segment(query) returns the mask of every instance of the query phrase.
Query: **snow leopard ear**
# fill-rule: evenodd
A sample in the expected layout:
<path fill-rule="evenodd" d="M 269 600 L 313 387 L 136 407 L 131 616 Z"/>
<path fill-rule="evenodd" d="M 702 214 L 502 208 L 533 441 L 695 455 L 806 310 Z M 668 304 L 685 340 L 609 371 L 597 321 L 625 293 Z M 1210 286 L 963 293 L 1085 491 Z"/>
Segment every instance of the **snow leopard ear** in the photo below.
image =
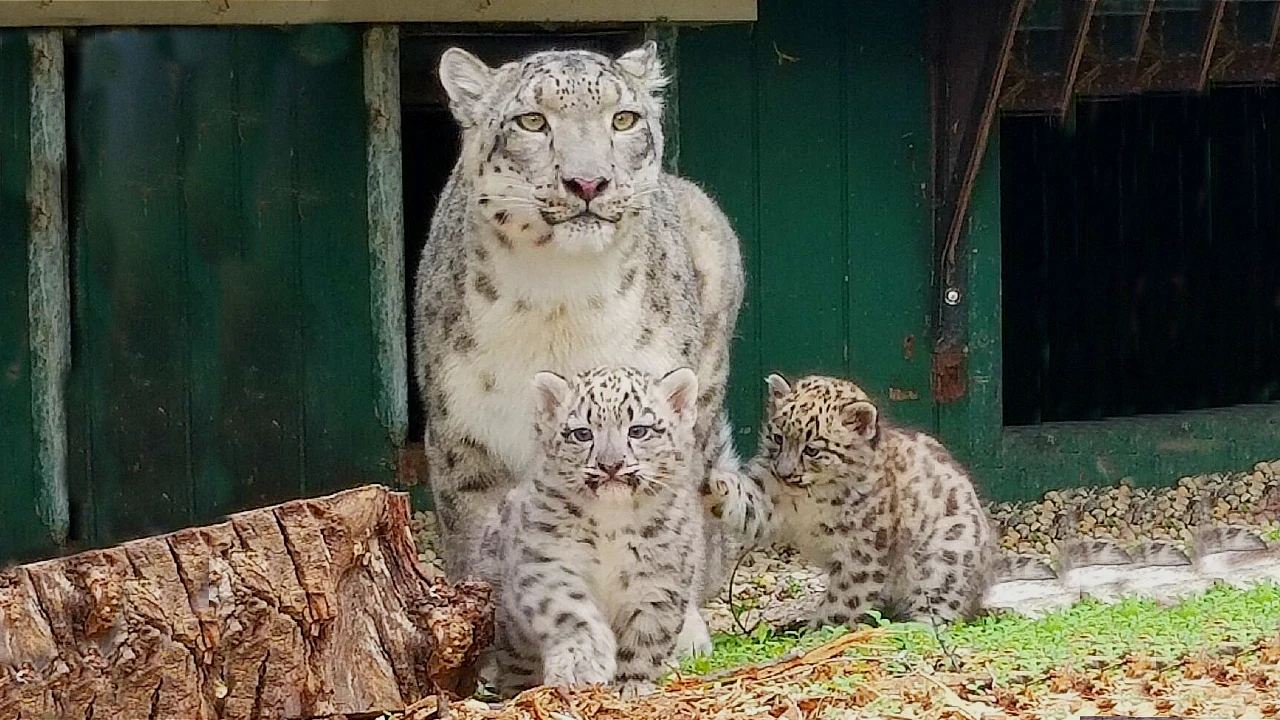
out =
<path fill-rule="evenodd" d="M 554 417 L 570 401 L 571 389 L 567 380 L 558 374 L 550 372 L 538 372 L 534 378 L 534 384 L 537 391 L 537 407 L 539 414 Z"/>
<path fill-rule="evenodd" d="M 661 60 L 658 56 L 658 47 L 655 41 L 649 40 L 639 47 L 618 57 L 616 63 L 623 72 L 635 79 L 643 90 L 655 95 L 668 85 L 668 79 L 665 75 Z"/>
<path fill-rule="evenodd" d="M 769 390 L 770 398 L 771 403 L 776 402 L 787 395 L 791 394 L 792 390 L 789 384 L 781 375 L 775 373 L 769 375 L 765 380 Z"/>
<path fill-rule="evenodd" d="M 693 422 L 696 418 L 696 403 L 698 391 L 698 381 L 693 369 L 682 367 L 665 375 L 658 383 L 658 392 L 668 403 L 681 419 L 687 422 Z"/>
<path fill-rule="evenodd" d="M 878 410 L 872 403 L 864 401 L 857 401 L 844 408 L 842 418 L 847 428 L 864 440 L 871 440 L 876 437 L 878 429 Z"/>
<path fill-rule="evenodd" d="M 456 120 L 465 127 L 474 125 L 480 113 L 479 105 L 485 94 L 493 84 L 497 72 L 473 54 L 459 47 L 450 47 L 442 54 L 439 65 L 439 78 L 450 100 L 450 109 Z"/>

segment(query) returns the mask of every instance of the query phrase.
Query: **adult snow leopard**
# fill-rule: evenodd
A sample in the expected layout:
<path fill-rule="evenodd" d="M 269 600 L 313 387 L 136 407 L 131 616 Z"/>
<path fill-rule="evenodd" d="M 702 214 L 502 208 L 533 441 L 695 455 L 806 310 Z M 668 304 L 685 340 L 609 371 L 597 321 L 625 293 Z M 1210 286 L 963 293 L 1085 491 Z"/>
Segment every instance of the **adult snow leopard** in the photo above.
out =
<path fill-rule="evenodd" d="M 718 206 L 697 185 L 663 172 L 662 91 L 667 82 L 653 42 L 614 58 L 587 51 L 543 51 L 493 69 L 461 48 L 450 48 L 442 56 L 438 73 L 462 133 L 461 154 L 439 200 L 419 267 L 415 299 L 417 375 L 426 405 L 428 469 L 449 574 L 463 576 L 484 515 L 539 457 L 531 422 L 535 396 L 528 379 L 541 370 L 570 375 L 601 365 L 621 363 L 659 376 L 683 365 L 694 369 L 700 382 L 695 437 L 703 468 L 735 473 L 739 465 L 722 411 L 731 339 L 744 288 L 738 240 Z M 712 577 L 724 576 L 719 523 L 709 522 Z"/>

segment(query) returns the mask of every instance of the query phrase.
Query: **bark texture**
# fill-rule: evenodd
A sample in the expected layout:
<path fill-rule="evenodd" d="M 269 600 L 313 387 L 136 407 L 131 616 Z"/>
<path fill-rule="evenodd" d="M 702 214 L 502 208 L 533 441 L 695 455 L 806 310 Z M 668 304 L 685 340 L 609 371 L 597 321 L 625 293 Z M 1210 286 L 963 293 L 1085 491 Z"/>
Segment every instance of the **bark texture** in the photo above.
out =
<path fill-rule="evenodd" d="M 225 522 L 18 567 L 0 574 L 0 718 L 203 719 L 314 718 L 393 711 L 440 691 L 461 696 L 473 691 L 477 656 L 492 639 L 493 617 L 487 585 L 431 579 L 418 563 L 409 528 L 408 496 L 369 485 L 326 497 L 292 502 L 233 515 Z"/>

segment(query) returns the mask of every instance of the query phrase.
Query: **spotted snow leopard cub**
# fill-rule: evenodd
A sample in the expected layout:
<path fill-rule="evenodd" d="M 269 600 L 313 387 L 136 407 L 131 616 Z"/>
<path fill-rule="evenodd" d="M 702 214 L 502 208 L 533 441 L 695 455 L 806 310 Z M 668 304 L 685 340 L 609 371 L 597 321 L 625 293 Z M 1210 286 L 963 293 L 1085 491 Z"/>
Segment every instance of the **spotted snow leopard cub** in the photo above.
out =
<path fill-rule="evenodd" d="M 988 519 L 965 469 L 933 437 L 889 425 L 863 390 L 848 380 L 809 375 L 792 385 L 777 374 L 768 376 L 768 414 L 758 453 L 737 483 L 713 483 L 710 505 L 746 535 L 795 547 L 805 560 L 828 571 L 828 587 L 813 624 L 846 624 L 874 609 L 920 621 L 952 621 L 976 614 L 991 580 L 997 550 Z"/>
<path fill-rule="evenodd" d="M 568 687 L 615 682 L 626 695 L 647 692 L 666 664 L 679 655 L 710 648 L 705 624 L 683 630 L 688 607 L 698 604 L 704 580 L 703 507 L 699 495 L 694 433 L 698 379 L 685 367 L 659 378 L 631 368 L 601 367 L 566 379 L 547 371 L 536 375 L 535 433 L 542 451 L 541 465 L 506 494 L 485 525 L 474 566 L 496 588 L 497 632 L 493 655 L 496 685 L 505 695 L 539 683 Z"/>

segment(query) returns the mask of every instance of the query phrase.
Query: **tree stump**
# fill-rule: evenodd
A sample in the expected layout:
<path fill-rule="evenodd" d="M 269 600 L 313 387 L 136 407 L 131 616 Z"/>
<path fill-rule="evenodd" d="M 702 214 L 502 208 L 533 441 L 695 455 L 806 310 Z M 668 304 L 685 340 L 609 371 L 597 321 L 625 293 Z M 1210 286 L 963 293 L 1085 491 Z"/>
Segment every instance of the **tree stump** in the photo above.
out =
<path fill-rule="evenodd" d="M 473 692 L 477 655 L 493 638 L 493 618 L 488 587 L 481 583 L 452 583 L 428 577 L 418 562 L 410 532 L 407 495 L 369 486 L 314 499 L 295 501 L 232 515 L 225 522 L 17 567 L 0 574 L 0 718 L 81 720 L 315 718 L 398 710 L 438 691 L 458 696 Z"/>

